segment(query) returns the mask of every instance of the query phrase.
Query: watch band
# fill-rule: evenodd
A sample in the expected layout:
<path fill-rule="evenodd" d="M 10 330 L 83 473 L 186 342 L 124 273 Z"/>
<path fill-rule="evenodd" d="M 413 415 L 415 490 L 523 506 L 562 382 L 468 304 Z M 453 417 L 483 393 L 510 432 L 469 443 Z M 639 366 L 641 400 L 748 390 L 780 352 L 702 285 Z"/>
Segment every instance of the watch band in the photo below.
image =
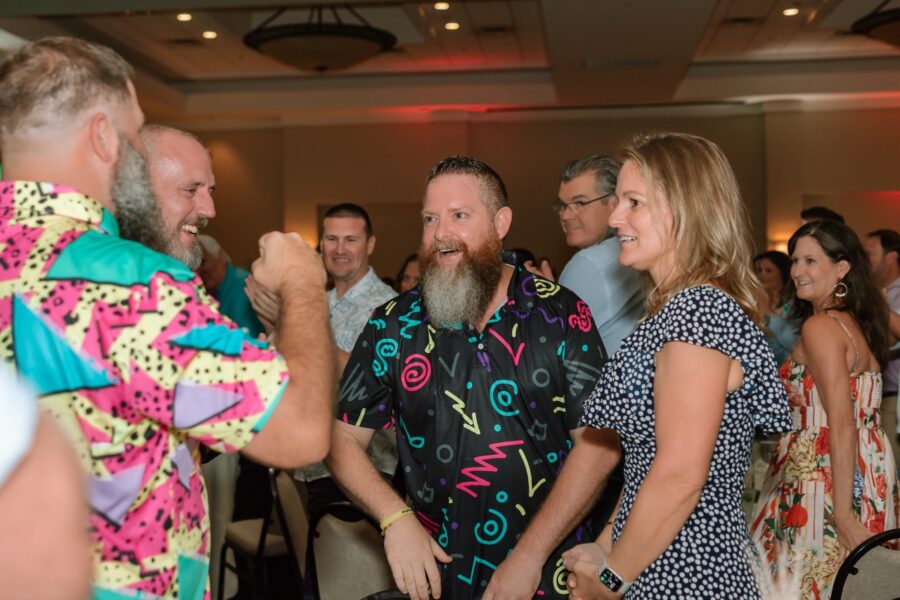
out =
<path fill-rule="evenodd" d="M 599 581 L 613 592 L 624 593 L 631 587 L 632 582 L 627 582 L 617 573 L 604 562 L 599 566 L 598 573 Z"/>

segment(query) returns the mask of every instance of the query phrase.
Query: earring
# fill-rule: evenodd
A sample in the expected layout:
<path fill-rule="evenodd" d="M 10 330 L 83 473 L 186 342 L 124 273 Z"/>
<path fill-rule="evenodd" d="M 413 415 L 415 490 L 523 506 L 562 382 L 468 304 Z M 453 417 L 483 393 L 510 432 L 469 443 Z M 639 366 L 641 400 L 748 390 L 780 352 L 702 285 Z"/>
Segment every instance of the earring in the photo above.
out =
<path fill-rule="evenodd" d="M 838 298 L 843 298 L 847 296 L 849 289 L 847 285 L 843 281 L 839 281 L 834 287 L 833 291 L 833 295 Z"/>

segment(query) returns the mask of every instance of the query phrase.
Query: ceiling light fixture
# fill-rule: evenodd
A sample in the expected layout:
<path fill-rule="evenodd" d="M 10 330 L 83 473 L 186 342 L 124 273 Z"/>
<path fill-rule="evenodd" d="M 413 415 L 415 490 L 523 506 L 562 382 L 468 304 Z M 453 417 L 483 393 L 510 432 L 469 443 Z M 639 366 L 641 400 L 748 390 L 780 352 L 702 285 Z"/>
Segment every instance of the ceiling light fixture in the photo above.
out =
<path fill-rule="evenodd" d="M 874 39 L 900 48 L 900 8 L 896 8 L 880 12 L 876 11 L 858 20 L 852 24 L 852 32 L 864 35 Z"/>
<path fill-rule="evenodd" d="M 218 36 L 217 32 L 211 30 L 207 30 L 202 33 L 202 37 L 205 39 L 210 40 L 216 39 Z"/>
<path fill-rule="evenodd" d="M 192 20 L 192 15 L 189 13 L 179 13 L 176 15 L 176 19 L 180 22 L 188 22 Z"/>
<path fill-rule="evenodd" d="M 460 24 L 457 22 L 447 22 L 444 26 L 446 30 L 454 31 L 460 29 Z"/>
<path fill-rule="evenodd" d="M 434 5 L 434 9 L 438 11 L 444 11 L 449 10 L 450 6 L 451 5 L 447 2 L 435 2 Z"/>
<path fill-rule="evenodd" d="M 789 17 L 798 15 L 800 11 L 799 8 L 793 7 L 789 8 L 787 8 L 782 11 L 782 14 Z"/>
<path fill-rule="evenodd" d="M 387 31 L 373 27 L 350 6 L 346 4 L 341 6 L 328 6 L 332 20 L 325 21 L 325 8 L 322 4 L 311 7 L 307 22 L 268 26 L 286 10 L 282 8 L 244 37 L 244 44 L 283 63 L 305 70 L 321 72 L 345 69 L 393 48 L 397 41 L 396 37 Z M 339 8 L 359 23 L 346 23 L 341 17 Z"/>

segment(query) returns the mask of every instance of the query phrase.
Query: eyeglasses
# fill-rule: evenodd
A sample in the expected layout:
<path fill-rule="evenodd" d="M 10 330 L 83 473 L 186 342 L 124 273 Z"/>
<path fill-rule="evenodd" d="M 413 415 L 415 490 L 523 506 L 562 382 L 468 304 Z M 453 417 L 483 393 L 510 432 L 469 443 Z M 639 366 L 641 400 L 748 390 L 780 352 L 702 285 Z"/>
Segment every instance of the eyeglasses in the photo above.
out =
<path fill-rule="evenodd" d="M 612 192 L 602 196 L 588 200 L 579 200 L 568 203 L 565 203 L 558 200 L 551 205 L 552 208 L 557 214 L 562 215 L 567 209 L 571 208 L 574 213 L 579 213 L 589 204 L 614 196 Z"/>

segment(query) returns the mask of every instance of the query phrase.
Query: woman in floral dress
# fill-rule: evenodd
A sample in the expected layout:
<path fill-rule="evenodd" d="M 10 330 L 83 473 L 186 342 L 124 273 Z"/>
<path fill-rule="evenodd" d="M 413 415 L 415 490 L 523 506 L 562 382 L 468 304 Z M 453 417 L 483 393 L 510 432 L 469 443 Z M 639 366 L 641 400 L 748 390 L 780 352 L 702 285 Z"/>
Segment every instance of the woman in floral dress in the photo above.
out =
<path fill-rule="evenodd" d="M 782 437 L 773 456 L 751 526 L 751 536 L 762 545 L 769 563 L 774 566 L 782 549 L 786 549 L 792 572 L 799 578 L 803 598 L 829 598 L 835 574 L 846 554 L 872 535 L 897 526 L 899 501 L 895 466 L 887 437 L 880 426 L 881 368 L 886 364 L 888 351 L 887 306 L 870 273 L 867 258 L 855 233 L 843 224 L 819 220 L 802 226 L 788 242 L 793 263 L 791 273 L 796 286 L 793 312 L 802 322 L 800 342 L 779 370 L 791 403 L 794 429 Z"/>

